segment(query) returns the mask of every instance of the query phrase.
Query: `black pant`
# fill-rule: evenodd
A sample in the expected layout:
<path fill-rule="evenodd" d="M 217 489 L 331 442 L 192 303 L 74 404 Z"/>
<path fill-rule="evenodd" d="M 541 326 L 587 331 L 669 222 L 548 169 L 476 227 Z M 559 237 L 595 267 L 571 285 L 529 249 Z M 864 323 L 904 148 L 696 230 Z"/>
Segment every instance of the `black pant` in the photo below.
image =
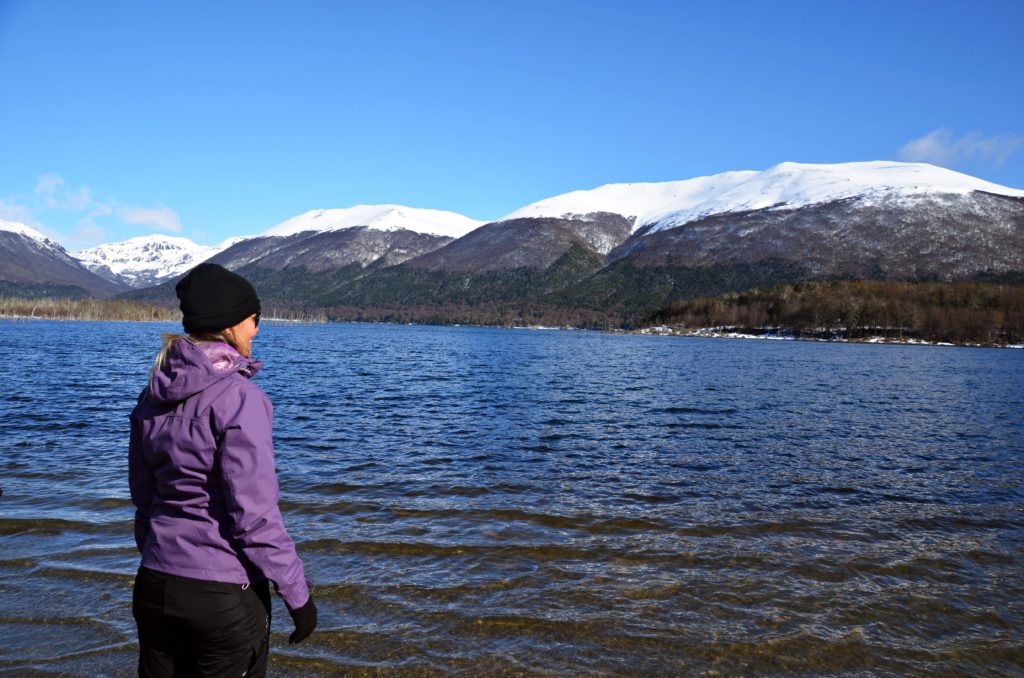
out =
<path fill-rule="evenodd" d="M 271 605 L 268 582 L 264 581 L 251 586 L 199 580 L 166 574 L 140 567 L 135 582 L 133 594 L 133 612 L 138 628 L 140 648 L 139 675 L 143 677 L 228 676 L 258 678 L 266 676 L 269 639 Z"/>

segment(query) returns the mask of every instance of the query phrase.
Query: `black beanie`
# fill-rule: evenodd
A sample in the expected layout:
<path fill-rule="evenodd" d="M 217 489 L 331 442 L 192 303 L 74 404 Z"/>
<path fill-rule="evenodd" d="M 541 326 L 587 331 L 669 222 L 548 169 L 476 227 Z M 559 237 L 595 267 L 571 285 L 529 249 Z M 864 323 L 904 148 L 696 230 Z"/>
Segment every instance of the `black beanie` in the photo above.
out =
<path fill-rule="evenodd" d="M 216 332 L 233 326 L 260 310 L 260 302 L 252 285 L 243 277 L 217 264 L 203 263 L 195 267 L 178 282 L 175 288 L 183 316 L 182 320 L 185 332 L 192 334 L 207 332 Z"/>

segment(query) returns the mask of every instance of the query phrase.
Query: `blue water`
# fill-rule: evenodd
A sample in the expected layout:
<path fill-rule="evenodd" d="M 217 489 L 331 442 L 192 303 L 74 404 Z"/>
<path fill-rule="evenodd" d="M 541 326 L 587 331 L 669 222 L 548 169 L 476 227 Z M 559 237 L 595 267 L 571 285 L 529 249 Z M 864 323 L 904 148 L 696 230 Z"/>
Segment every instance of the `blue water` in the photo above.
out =
<path fill-rule="evenodd" d="M 253 350 L 267 365 L 256 379 L 275 403 L 275 444 L 285 520 L 303 558 L 320 608 L 320 630 L 299 647 L 285 644 L 290 625 L 284 608 L 276 602 L 272 662 L 276 675 L 700 675 L 1017 675 L 1024 665 L 1024 351 L 629 336 L 583 332 L 338 324 L 304 326 L 267 323 Z M 166 324 L 0 322 L 0 675 L 133 675 L 136 655 L 129 593 L 136 564 L 126 480 L 126 421 Z"/>

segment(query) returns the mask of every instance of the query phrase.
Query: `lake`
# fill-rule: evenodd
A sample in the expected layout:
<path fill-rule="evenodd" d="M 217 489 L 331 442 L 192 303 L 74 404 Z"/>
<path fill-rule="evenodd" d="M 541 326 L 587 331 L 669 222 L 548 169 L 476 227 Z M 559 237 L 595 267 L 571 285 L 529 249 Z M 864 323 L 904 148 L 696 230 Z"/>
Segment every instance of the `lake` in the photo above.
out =
<path fill-rule="evenodd" d="M 1024 351 L 611 335 L 591 332 L 348 324 L 264 324 L 253 351 L 267 365 L 256 379 L 275 404 L 275 447 L 285 520 L 313 583 L 321 624 L 309 641 L 289 647 L 290 618 L 276 598 L 271 671 L 272 675 L 1020 675 L 1024 661 Z M 129 597 L 137 565 L 126 471 L 127 418 L 168 323 L 0 322 L 0 675 L 135 675 L 136 647 Z"/>

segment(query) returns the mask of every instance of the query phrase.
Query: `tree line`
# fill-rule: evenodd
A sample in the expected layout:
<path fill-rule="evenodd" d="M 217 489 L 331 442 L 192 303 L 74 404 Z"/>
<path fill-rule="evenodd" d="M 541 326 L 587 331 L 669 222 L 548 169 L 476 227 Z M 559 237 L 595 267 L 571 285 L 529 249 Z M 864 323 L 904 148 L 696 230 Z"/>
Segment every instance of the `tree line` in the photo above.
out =
<path fill-rule="evenodd" d="M 0 296 L 0 316 L 6 317 L 67 320 L 163 321 L 180 320 L 180 312 L 176 309 L 132 300 L 83 298 L 27 298 Z"/>
<path fill-rule="evenodd" d="M 755 333 L 781 331 L 799 337 L 855 340 L 878 336 L 890 339 L 992 345 L 1024 343 L 1024 286 L 976 282 L 824 281 L 784 284 L 741 292 L 678 301 L 646 315 L 641 322 L 622 316 L 622 308 L 574 308 L 532 300 L 523 302 L 497 301 L 430 303 L 378 306 L 337 305 L 316 309 L 297 308 L 272 302 L 263 308 L 263 318 L 308 322 L 339 320 L 382 322 L 516 326 L 542 325 L 605 329 L 670 325 L 678 329 L 724 328 Z M 0 295 L 0 317 L 72 320 L 180 321 L 180 312 L 174 306 L 137 300 L 78 298 L 23 298 Z"/>
<path fill-rule="evenodd" d="M 100 321 L 164 321 L 181 322 L 181 312 L 177 307 L 137 300 L 121 299 L 71 298 L 27 298 L 0 296 L 0 317 L 13 318 Z M 316 323 L 326 322 L 327 318 L 325 312 L 290 309 L 274 304 L 263 307 L 262 317 L 270 321 L 277 320 Z"/>
<path fill-rule="evenodd" d="M 645 326 L 670 325 L 685 329 L 724 327 L 757 333 L 772 330 L 784 331 L 799 337 L 816 337 L 853 340 L 876 336 L 964 344 L 1006 345 L 1024 342 L 1024 287 L 974 282 L 942 283 L 918 283 L 883 281 L 828 281 L 790 284 L 677 302 L 651 314 L 643 321 Z"/>
<path fill-rule="evenodd" d="M 444 303 L 440 304 L 412 304 L 402 307 L 375 307 L 335 306 L 325 310 L 331 320 L 363 322 L 496 326 L 501 327 L 544 326 L 596 329 L 622 328 L 622 318 L 614 313 L 603 313 L 582 309 L 571 309 L 549 305 L 484 302 L 475 304 Z"/>

